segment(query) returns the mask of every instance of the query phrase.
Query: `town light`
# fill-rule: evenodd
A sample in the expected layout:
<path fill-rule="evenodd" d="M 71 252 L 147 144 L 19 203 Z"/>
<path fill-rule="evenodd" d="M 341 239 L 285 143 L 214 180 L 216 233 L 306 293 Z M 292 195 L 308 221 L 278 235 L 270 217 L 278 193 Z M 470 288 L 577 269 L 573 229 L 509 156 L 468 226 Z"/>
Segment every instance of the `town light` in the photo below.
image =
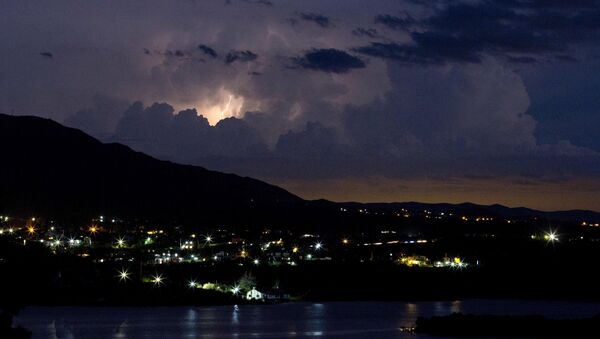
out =
<path fill-rule="evenodd" d="M 197 286 L 197 285 L 196 281 L 192 279 L 192 281 L 191 279 L 188 283 L 188 287 L 193 289 L 194 288 L 198 287 Z"/>
<path fill-rule="evenodd" d="M 315 244 L 315 249 L 318 250 L 322 248 L 322 243 L 318 242 Z"/>
<path fill-rule="evenodd" d="M 231 291 L 234 295 L 238 295 L 240 291 L 240 290 L 239 286 L 234 286 L 231 290 Z"/>
<path fill-rule="evenodd" d="M 125 242 L 124 238 L 118 238 L 116 242 L 117 242 L 118 247 L 123 247 L 125 244 Z"/>
<path fill-rule="evenodd" d="M 559 240 L 558 235 L 553 231 L 549 231 L 551 232 L 546 233 L 545 237 L 544 237 L 547 241 L 552 242 L 558 241 Z"/>
<path fill-rule="evenodd" d="M 164 278 L 163 278 L 162 274 L 157 274 L 152 277 L 152 282 L 157 286 L 161 285 L 165 282 L 163 282 Z"/>
<path fill-rule="evenodd" d="M 125 281 L 129 279 L 130 279 L 130 274 L 127 269 L 123 269 L 119 271 L 119 275 L 118 276 L 120 281 Z"/>
<path fill-rule="evenodd" d="M 35 227 L 31 226 L 30 225 L 27 229 L 28 234 L 31 235 L 35 234 L 36 230 Z"/>

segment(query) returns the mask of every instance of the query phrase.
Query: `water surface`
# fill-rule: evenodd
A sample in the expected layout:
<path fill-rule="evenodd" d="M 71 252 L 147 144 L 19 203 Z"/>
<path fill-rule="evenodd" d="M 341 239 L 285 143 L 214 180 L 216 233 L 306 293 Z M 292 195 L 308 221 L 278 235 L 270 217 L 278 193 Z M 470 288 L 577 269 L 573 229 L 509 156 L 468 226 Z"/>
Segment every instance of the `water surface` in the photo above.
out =
<path fill-rule="evenodd" d="M 600 313 L 600 303 L 531 301 L 468 300 L 449 302 L 347 302 L 325 303 L 291 303 L 275 305 L 253 305 L 202 307 L 28 307 L 21 312 L 15 322 L 31 330 L 34 338 L 46 339 L 65 338 L 121 338 L 125 339 L 148 338 L 298 338 L 304 337 L 345 338 L 405 338 L 424 339 L 430 336 L 400 333 L 400 327 L 413 325 L 418 316 L 448 315 L 454 312 L 481 314 L 541 314 L 549 317 L 562 318 L 586 317 Z"/>

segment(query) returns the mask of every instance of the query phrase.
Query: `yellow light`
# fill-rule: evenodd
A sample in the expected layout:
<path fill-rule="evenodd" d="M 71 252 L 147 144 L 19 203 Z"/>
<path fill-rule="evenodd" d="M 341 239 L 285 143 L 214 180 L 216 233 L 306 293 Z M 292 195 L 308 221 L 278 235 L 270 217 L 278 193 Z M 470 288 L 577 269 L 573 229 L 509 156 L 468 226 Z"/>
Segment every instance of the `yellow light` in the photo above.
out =
<path fill-rule="evenodd" d="M 89 227 L 89 232 L 92 234 L 96 234 L 98 230 L 97 227 L 93 226 Z"/>
<path fill-rule="evenodd" d="M 119 238 L 118 237 L 117 242 L 118 247 L 123 247 L 125 244 L 125 240 L 123 238 Z"/>
<path fill-rule="evenodd" d="M 348 244 L 349 242 L 349 240 L 348 239 L 344 239 L 342 240 L 343 244 Z"/>
<path fill-rule="evenodd" d="M 297 253 L 299 250 L 299 248 L 298 247 L 294 247 L 292 250 L 293 253 Z"/>
<path fill-rule="evenodd" d="M 35 227 L 31 226 L 30 225 L 27 229 L 28 233 L 31 235 L 35 234 L 36 230 Z"/>

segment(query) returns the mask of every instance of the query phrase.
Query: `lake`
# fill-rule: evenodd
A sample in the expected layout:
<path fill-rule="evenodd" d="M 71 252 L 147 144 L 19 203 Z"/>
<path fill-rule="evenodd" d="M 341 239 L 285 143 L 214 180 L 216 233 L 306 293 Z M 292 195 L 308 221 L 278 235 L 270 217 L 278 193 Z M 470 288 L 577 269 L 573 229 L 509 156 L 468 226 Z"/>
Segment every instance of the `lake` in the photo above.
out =
<path fill-rule="evenodd" d="M 15 322 L 33 331 L 33 338 L 47 339 L 64 338 L 217 338 L 287 338 L 319 336 L 325 338 L 432 338 L 424 335 L 400 333 L 401 326 L 412 326 L 418 316 L 448 315 L 454 312 L 481 314 L 542 314 L 549 317 L 560 318 L 588 317 L 600 312 L 600 303 L 499 300 L 464 300 L 466 301 L 420 302 L 342 302 L 320 303 L 291 303 L 272 305 L 253 305 L 200 307 L 28 307 L 21 311 Z"/>

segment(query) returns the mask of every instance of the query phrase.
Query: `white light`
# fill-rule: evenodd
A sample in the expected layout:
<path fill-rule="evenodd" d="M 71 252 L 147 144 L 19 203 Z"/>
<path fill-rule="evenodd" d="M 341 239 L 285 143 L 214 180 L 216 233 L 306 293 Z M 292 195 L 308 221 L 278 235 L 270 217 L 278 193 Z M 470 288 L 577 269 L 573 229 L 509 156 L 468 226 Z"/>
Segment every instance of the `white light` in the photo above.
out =
<path fill-rule="evenodd" d="M 315 249 L 319 250 L 320 249 L 322 248 L 322 243 L 319 242 L 315 244 Z"/>
<path fill-rule="evenodd" d="M 124 269 L 120 271 L 118 276 L 120 281 L 125 281 L 129 279 L 130 279 L 128 270 Z"/>
<path fill-rule="evenodd" d="M 551 242 L 554 242 L 559 240 L 558 236 L 555 232 L 551 231 L 546 234 L 546 239 Z"/>
<path fill-rule="evenodd" d="M 238 295 L 240 291 L 240 290 L 239 286 L 234 286 L 231 290 L 231 291 L 234 295 Z"/>
<path fill-rule="evenodd" d="M 164 278 L 163 278 L 162 274 L 158 274 L 154 276 L 153 275 L 152 281 L 156 286 L 163 284 L 163 282 Z"/>
<path fill-rule="evenodd" d="M 252 262 L 256 265 L 260 264 L 259 263 L 259 260 L 257 259 L 256 259 Z"/>
<path fill-rule="evenodd" d="M 188 287 L 191 288 L 196 288 L 197 284 L 196 281 L 192 280 L 191 279 L 188 283 Z"/>

